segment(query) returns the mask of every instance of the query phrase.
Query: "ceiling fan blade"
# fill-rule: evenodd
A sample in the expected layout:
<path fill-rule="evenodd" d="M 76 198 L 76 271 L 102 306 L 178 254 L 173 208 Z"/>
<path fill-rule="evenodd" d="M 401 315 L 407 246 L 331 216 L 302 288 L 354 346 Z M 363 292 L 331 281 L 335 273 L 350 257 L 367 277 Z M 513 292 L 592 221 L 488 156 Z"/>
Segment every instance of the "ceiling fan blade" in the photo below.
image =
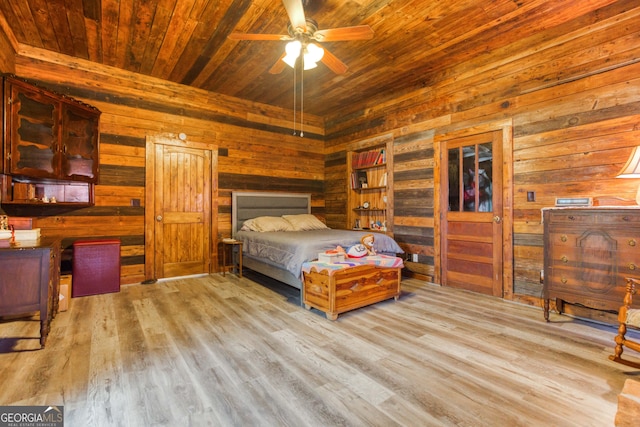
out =
<path fill-rule="evenodd" d="M 329 51 L 324 47 L 324 54 L 321 60 L 327 67 L 337 74 L 342 74 L 346 72 L 349 67 L 345 64 Z"/>
<path fill-rule="evenodd" d="M 272 41 L 291 40 L 291 37 L 287 35 L 269 34 L 256 34 L 236 33 L 232 33 L 228 35 L 228 39 L 235 40 L 265 40 Z"/>
<path fill-rule="evenodd" d="M 288 15 L 293 29 L 300 28 L 306 31 L 306 20 L 302 0 L 283 0 L 283 3 Z"/>
<path fill-rule="evenodd" d="M 284 69 L 286 65 L 286 64 L 283 60 L 283 58 L 287 55 L 285 51 L 271 68 L 269 71 L 270 74 L 280 74 Z"/>
<path fill-rule="evenodd" d="M 373 30 L 367 25 L 363 25 L 359 26 L 345 27 L 331 29 L 319 30 L 314 33 L 314 37 L 318 42 L 324 42 L 354 40 L 363 40 L 372 39 L 374 34 Z"/>

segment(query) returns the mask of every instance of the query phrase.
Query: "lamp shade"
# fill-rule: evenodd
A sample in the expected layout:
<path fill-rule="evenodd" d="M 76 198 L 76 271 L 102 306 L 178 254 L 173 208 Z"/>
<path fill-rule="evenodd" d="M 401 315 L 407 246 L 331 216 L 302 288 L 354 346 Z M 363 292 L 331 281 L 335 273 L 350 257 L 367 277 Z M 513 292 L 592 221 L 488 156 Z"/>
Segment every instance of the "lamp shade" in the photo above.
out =
<path fill-rule="evenodd" d="M 304 59 L 304 63 L 303 70 L 307 70 L 312 69 L 317 67 L 317 64 L 314 62 Z"/>
<path fill-rule="evenodd" d="M 293 68 L 295 67 L 295 63 L 300 54 L 300 51 L 302 46 L 300 41 L 295 40 L 288 43 L 285 47 L 286 56 L 282 60 L 286 63 Z"/>
<path fill-rule="evenodd" d="M 285 46 L 285 50 L 288 57 L 289 56 L 296 58 L 299 56 L 300 52 L 302 46 L 300 41 L 295 40 L 290 42 Z"/>
<path fill-rule="evenodd" d="M 640 147 L 635 147 L 630 156 L 627 162 L 617 176 L 617 178 L 640 178 Z M 640 184 L 636 194 L 636 204 L 640 206 Z"/>
<path fill-rule="evenodd" d="M 620 172 L 618 173 L 617 178 L 640 178 L 640 147 L 635 147 L 626 163 Z"/>
<path fill-rule="evenodd" d="M 309 60 L 315 63 L 321 60 L 324 55 L 324 49 L 313 43 L 309 43 L 306 47 L 305 52 L 305 61 Z"/>

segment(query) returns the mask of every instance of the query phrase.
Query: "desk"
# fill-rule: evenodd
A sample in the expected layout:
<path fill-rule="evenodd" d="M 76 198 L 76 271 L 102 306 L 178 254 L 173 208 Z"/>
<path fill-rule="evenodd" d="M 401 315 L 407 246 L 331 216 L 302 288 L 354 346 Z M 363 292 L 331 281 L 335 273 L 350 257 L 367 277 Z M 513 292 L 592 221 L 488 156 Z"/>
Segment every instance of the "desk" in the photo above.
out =
<path fill-rule="evenodd" d="M 221 240 L 222 246 L 222 272 L 224 277 L 228 268 L 236 269 L 235 255 L 237 252 L 237 260 L 238 276 L 242 279 L 242 259 L 243 255 L 242 250 L 242 242 L 237 240 Z M 229 251 L 229 260 L 227 260 L 227 254 Z"/>
<path fill-rule="evenodd" d="M 35 312 L 39 312 L 40 318 L 40 346 L 44 348 L 51 322 L 58 310 L 59 296 L 60 254 L 60 241 L 56 239 L 41 239 L 30 243 L 20 243 L 10 244 L 5 247 L 0 247 L 0 316 L 30 315 Z"/>

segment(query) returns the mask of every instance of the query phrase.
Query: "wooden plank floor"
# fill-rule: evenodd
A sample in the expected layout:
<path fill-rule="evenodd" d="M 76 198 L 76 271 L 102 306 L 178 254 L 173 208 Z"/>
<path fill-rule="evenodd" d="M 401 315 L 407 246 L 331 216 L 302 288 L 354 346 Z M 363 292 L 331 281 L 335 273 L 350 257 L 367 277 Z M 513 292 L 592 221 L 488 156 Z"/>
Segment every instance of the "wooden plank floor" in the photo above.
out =
<path fill-rule="evenodd" d="M 64 405 L 67 426 L 439 426 L 611 426 L 617 409 L 617 397 L 626 378 L 637 376 L 638 371 L 609 361 L 616 327 L 584 322 L 552 313 L 552 323 L 544 323 L 542 310 L 450 288 L 441 287 L 411 279 L 403 279 L 403 294 L 398 302 L 392 300 L 341 315 L 336 322 L 327 321 L 319 312 L 308 311 L 245 277 L 215 275 L 124 287 L 120 293 L 72 299 L 71 309 L 56 316 L 45 350 L 29 351 L 38 348 L 38 321 L 0 322 L 0 405 Z"/>

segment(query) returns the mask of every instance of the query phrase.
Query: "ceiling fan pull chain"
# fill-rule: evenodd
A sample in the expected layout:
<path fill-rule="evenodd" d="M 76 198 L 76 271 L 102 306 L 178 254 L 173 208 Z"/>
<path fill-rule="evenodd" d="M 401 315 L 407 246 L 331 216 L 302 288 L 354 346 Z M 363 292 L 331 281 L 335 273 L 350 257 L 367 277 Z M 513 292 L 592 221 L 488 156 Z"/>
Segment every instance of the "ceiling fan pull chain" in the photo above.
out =
<path fill-rule="evenodd" d="M 297 95 L 296 90 L 297 86 L 296 81 L 296 71 L 294 66 L 293 73 L 293 81 L 294 85 L 293 96 L 293 134 L 295 137 L 296 133 L 296 109 Z"/>
<path fill-rule="evenodd" d="M 303 124 L 304 110 L 304 66 L 300 66 L 301 74 L 301 103 L 300 101 L 301 107 L 301 114 L 300 137 L 304 136 Z"/>

